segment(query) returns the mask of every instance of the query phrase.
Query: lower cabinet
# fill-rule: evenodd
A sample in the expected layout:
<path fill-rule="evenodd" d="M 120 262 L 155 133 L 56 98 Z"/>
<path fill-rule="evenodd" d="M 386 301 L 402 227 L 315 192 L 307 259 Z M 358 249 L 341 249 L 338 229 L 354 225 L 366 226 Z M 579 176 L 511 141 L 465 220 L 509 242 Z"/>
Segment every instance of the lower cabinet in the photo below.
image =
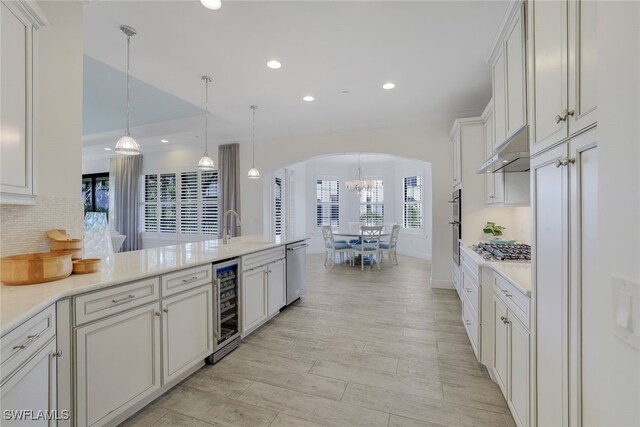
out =
<path fill-rule="evenodd" d="M 530 416 L 530 333 L 523 323 L 515 314 L 498 296 L 494 294 L 494 321 L 495 347 L 493 373 L 494 378 L 501 389 L 516 423 L 520 427 L 528 427 Z"/>
<path fill-rule="evenodd" d="M 46 410 L 50 414 L 54 414 L 62 418 L 66 416 L 63 412 L 56 413 L 57 375 L 56 341 L 55 337 L 43 347 L 28 361 L 4 382 L 0 388 L 3 416 L 1 423 L 3 427 L 16 426 L 57 426 L 56 420 L 38 419 L 38 414 L 46 415 Z M 6 411 L 21 411 L 25 414 L 29 414 L 32 419 L 13 416 L 7 417 Z"/>
<path fill-rule="evenodd" d="M 263 265 L 252 268 L 242 272 L 242 285 L 241 289 L 242 297 L 242 334 L 245 335 L 258 327 L 270 318 L 277 314 L 282 307 L 286 304 L 286 260 L 282 258 Z"/>
<path fill-rule="evenodd" d="M 162 342 L 163 366 L 163 385 L 178 377 L 190 368 L 213 352 L 213 302 L 212 287 L 208 285 L 162 300 L 162 324 L 163 338 Z"/>
<path fill-rule="evenodd" d="M 266 269 L 263 267 L 258 267 L 242 273 L 242 286 L 241 290 L 242 294 L 242 333 L 251 330 L 265 321 L 268 317 L 267 297 L 268 293 L 267 288 Z"/>
<path fill-rule="evenodd" d="M 103 425 L 161 387 L 161 318 L 160 303 L 156 302 L 76 329 L 76 425 L 81 426 Z"/>

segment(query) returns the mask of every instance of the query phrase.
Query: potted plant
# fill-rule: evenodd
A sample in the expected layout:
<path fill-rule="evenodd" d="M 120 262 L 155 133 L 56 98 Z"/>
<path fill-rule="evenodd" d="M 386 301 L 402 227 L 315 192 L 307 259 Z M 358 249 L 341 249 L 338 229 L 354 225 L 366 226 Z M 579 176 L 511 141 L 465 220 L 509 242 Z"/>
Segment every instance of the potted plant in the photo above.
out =
<path fill-rule="evenodd" d="M 501 239 L 503 232 L 506 228 L 493 222 L 487 222 L 483 229 L 483 233 L 490 235 L 490 243 L 512 243 L 515 241 L 509 240 L 505 240 Z"/>

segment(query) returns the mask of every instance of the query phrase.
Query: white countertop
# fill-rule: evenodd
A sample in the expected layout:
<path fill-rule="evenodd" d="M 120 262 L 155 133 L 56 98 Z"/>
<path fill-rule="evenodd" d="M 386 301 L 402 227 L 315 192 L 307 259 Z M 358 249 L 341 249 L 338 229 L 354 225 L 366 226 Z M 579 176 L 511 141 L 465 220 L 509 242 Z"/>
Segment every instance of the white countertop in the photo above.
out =
<path fill-rule="evenodd" d="M 531 262 L 507 261 L 487 260 L 471 249 L 471 245 L 461 241 L 461 249 L 476 262 L 479 266 L 492 269 L 511 283 L 520 291 L 529 297 L 531 296 Z"/>
<path fill-rule="evenodd" d="M 104 261 L 100 272 L 81 275 L 73 275 L 61 280 L 40 284 L 17 286 L 0 285 L 0 336 L 4 334 L 58 300 L 70 296 L 169 272 L 190 267 L 224 260 L 307 239 L 307 237 L 298 237 L 289 239 L 277 238 L 271 241 L 264 240 L 262 236 L 250 235 L 232 238 L 228 245 L 223 245 L 221 240 L 210 240 L 114 254 Z"/>

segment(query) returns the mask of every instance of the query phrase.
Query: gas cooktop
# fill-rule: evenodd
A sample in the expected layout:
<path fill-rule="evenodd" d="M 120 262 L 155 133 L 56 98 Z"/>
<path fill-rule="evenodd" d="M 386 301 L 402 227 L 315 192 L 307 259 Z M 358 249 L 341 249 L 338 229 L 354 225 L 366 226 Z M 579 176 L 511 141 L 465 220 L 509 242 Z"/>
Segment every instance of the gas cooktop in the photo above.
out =
<path fill-rule="evenodd" d="M 524 261 L 526 262 L 531 260 L 531 246 L 526 244 L 494 244 L 481 242 L 476 245 L 472 245 L 471 248 L 485 259 L 489 260 L 510 261 Z"/>

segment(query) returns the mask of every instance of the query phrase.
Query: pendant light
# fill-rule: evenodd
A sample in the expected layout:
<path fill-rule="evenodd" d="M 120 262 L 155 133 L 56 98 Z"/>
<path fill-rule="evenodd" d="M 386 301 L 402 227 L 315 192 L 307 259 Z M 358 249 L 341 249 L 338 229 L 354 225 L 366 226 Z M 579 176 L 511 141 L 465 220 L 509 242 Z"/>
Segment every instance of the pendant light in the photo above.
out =
<path fill-rule="evenodd" d="M 205 83 L 205 127 L 204 131 L 205 137 L 205 151 L 203 157 L 199 160 L 198 167 L 199 170 L 209 171 L 214 170 L 215 165 L 213 159 L 210 158 L 208 154 L 208 90 L 209 84 L 213 79 L 209 76 L 204 75 L 202 79 Z"/>
<path fill-rule="evenodd" d="M 126 87 L 126 128 L 125 135 L 120 138 L 116 143 L 115 152 L 119 154 L 128 155 L 137 155 L 141 154 L 140 147 L 134 138 L 130 134 L 130 118 L 129 120 L 130 112 L 130 40 L 132 36 L 137 34 L 133 28 L 122 24 L 119 29 L 127 36 L 127 64 Z"/>
<path fill-rule="evenodd" d="M 206 8 L 212 10 L 217 10 L 221 8 L 222 4 L 221 0 L 200 0 L 201 4 Z"/>
<path fill-rule="evenodd" d="M 345 181 L 345 185 L 348 190 L 355 192 L 360 195 L 364 191 L 369 191 L 374 187 L 373 181 L 369 180 L 365 180 L 362 173 L 360 159 L 360 153 L 358 156 L 358 166 L 354 180 Z"/>
<path fill-rule="evenodd" d="M 259 106 L 253 105 L 249 107 L 252 111 L 252 134 L 253 156 L 252 166 L 248 173 L 248 179 L 260 179 L 260 174 L 259 170 L 255 166 L 255 113 Z"/>

